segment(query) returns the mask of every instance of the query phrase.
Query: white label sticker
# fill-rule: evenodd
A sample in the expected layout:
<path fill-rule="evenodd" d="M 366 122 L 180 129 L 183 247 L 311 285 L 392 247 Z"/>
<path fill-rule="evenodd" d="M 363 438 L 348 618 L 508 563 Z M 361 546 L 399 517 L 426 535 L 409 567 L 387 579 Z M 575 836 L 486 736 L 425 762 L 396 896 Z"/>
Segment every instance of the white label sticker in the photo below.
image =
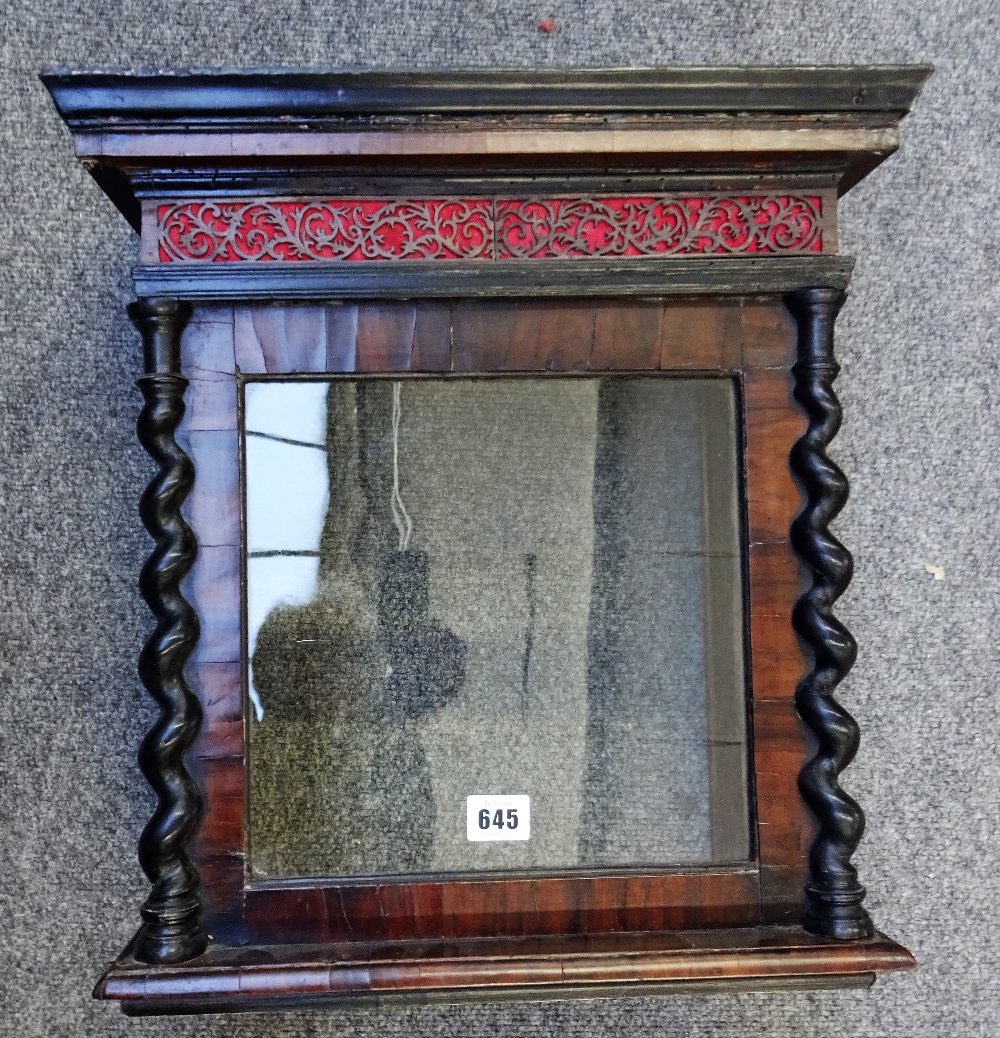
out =
<path fill-rule="evenodd" d="M 467 837 L 470 842 L 528 840 L 530 836 L 530 797 L 526 795 L 468 795 L 467 800 Z"/>

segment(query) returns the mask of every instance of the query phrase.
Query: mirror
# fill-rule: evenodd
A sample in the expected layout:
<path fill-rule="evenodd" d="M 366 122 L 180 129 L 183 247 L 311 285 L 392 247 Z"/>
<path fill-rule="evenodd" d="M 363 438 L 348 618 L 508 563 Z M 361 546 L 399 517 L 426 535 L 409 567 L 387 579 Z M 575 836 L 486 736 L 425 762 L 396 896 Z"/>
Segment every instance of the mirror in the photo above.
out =
<path fill-rule="evenodd" d="M 263 380 L 244 383 L 244 424 L 251 868 L 257 878 L 725 863 L 748 857 L 749 832 L 736 384 L 725 378 L 546 376 Z"/>

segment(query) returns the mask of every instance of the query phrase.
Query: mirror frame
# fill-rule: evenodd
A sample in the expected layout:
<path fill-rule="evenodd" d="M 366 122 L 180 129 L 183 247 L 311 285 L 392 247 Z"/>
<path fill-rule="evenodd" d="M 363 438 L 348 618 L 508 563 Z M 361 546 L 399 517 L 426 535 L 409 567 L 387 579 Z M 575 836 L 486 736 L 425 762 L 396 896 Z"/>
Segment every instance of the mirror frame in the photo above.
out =
<path fill-rule="evenodd" d="M 831 609 L 851 578 L 851 557 L 828 529 L 847 497 L 847 480 L 826 453 L 840 422 L 832 332 L 852 267 L 837 251 L 837 199 L 897 148 L 898 126 L 930 70 L 921 66 L 462 73 L 240 72 L 129 75 L 57 72 L 43 77 L 72 132 L 78 156 L 141 236 L 131 316 L 144 341 L 140 440 L 159 466 L 140 507 L 156 545 L 139 582 L 158 623 L 140 658 L 140 676 L 161 711 L 139 754 L 159 803 L 138 844 L 150 888 L 137 935 L 98 984 L 96 996 L 120 1001 L 126 1013 L 205 1012 L 406 999 L 417 1001 L 869 984 L 875 972 L 912 966 L 910 953 L 873 929 L 851 858 L 863 831 L 863 814 L 838 781 L 857 748 L 858 727 L 833 696 L 854 660 L 855 643 Z M 747 542 L 744 591 L 752 737 L 753 861 L 741 865 L 504 876 L 339 878 L 252 883 L 246 872 L 246 756 L 238 399 L 243 379 L 293 373 L 384 375 L 521 373 L 542 378 L 554 370 L 732 377 L 739 384 Z M 381 231 L 403 225 L 402 240 Z"/>

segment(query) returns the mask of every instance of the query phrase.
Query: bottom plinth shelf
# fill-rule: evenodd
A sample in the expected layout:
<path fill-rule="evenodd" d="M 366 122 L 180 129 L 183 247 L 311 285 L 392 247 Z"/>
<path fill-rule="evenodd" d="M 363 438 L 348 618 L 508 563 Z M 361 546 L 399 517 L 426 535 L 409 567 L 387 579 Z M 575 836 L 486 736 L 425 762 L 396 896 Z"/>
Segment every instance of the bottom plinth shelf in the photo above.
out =
<path fill-rule="evenodd" d="M 325 946 L 277 945 L 234 948 L 214 945 L 199 958 L 175 965 L 140 964 L 127 949 L 99 981 L 94 997 L 119 1001 L 129 1015 L 250 1011 L 351 1003 L 496 1001 L 511 999 L 533 1000 L 743 990 L 870 986 L 877 973 L 912 968 L 915 964 L 910 952 L 881 934 L 867 941 L 837 941 L 812 935 L 799 928 L 771 927 L 747 929 L 485 940 L 409 942 Z"/>

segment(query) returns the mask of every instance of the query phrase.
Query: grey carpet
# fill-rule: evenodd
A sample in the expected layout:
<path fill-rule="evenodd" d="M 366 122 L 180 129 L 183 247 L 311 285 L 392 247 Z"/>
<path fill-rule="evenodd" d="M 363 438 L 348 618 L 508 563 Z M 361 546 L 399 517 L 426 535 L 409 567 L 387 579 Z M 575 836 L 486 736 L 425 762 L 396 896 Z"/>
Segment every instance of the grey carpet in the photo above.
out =
<path fill-rule="evenodd" d="M 733 1035 L 967 1036 L 997 1034 L 1000 962 L 992 919 L 1000 890 L 997 864 L 1000 775 L 995 621 L 1000 594 L 998 537 L 997 237 L 1000 6 L 987 0 L 851 3 L 704 0 L 522 3 L 370 0 L 365 3 L 111 2 L 15 3 L 1 15 L 2 140 L 0 445 L 0 1034 L 30 1038 L 127 1034 L 317 1036 Z M 148 544 L 135 519 L 135 501 L 150 469 L 132 437 L 139 352 L 123 313 L 135 241 L 82 169 L 34 72 L 51 63 L 152 66 L 348 63 L 406 66 L 898 61 L 935 61 L 939 69 L 905 128 L 905 147 L 843 204 L 845 251 L 859 255 L 853 295 L 840 321 L 841 389 L 848 416 L 835 452 L 852 479 L 856 497 L 837 527 L 858 558 L 856 579 L 841 612 L 862 639 L 861 658 L 843 693 L 867 733 L 848 783 L 869 810 L 869 834 L 858 857 L 877 921 L 916 952 L 921 969 L 860 992 L 333 1012 L 292 1016 L 130 1022 L 88 998 L 97 971 L 132 931 L 142 890 L 133 844 L 151 803 L 133 764 L 135 747 L 152 714 L 134 678 L 134 660 L 149 620 L 133 583 Z M 549 36 L 534 27 L 547 14 L 559 25 Z"/>

